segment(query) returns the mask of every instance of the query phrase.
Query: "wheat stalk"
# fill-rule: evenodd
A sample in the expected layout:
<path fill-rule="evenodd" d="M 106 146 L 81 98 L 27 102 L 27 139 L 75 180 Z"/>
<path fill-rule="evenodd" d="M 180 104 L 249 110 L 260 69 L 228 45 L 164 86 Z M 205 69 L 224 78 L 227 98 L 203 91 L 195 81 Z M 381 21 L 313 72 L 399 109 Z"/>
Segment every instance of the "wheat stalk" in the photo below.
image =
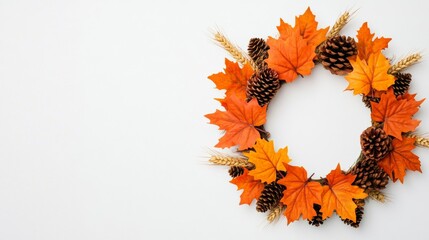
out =
<path fill-rule="evenodd" d="M 274 221 L 279 219 L 281 215 L 284 211 L 286 207 L 282 204 L 280 202 L 277 206 L 271 209 L 267 217 L 267 219 L 269 222 L 270 223 L 274 222 Z"/>
<path fill-rule="evenodd" d="M 214 155 L 210 157 L 209 161 L 214 164 L 221 165 L 231 166 L 244 167 L 250 169 L 254 168 L 254 164 L 250 162 L 245 158 L 241 157 L 236 157 L 220 155 Z"/>
<path fill-rule="evenodd" d="M 339 33 L 344 26 L 348 23 L 350 16 L 351 16 L 349 11 L 347 11 L 343 13 L 337 20 L 328 33 L 326 37 L 327 37 L 327 39 L 331 38 L 339 34 Z"/>
<path fill-rule="evenodd" d="M 218 30 L 213 36 L 215 41 L 223 48 L 238 62 L 242 65 L 245 65 L 249 63 L 252 65 L 253 69 L 256 69 L 255 64 L 254 62 L 250 60 L 246 53 L 245 53 L 238 47 L 231 43 L 227 37 L 220 32 Z"/>
<path fill-rule="evenodd" d="M 373 199 L 383 203 L 385 202 L 387 198 L 386 197 L 383 193 L 377 190 L 372 190 L 368 192 L 367 191 L 368 196 Z"/>
<path fill-rule="evenodd" d="M 390 67 L 388 71 L 389 74 L 393 74 L 397 73 L 410 66 L 418 62 L 423 57 L 418 53 L 416 53 L 411 55 L 401 60 L 395 64 Z"/>
<path fill-rule="evenodd" d="M 429 148 L 429 139 L 418 135 L 415 133 L 410 133 L 406 135 L 409 137 L 414 138 L 415 138 L 415 145 L 418 146 L 425 147 Z"/>

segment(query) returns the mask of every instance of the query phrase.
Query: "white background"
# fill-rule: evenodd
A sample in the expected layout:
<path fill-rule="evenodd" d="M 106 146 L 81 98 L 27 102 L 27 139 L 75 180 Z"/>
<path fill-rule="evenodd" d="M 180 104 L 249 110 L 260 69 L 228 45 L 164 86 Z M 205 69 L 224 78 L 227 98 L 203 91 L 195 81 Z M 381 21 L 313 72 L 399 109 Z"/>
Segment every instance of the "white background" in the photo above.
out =
<path fill-rule="evenodd" d="M 213 98 L 223 96 L 206 77 L 223 70 L 226 53 L 211 41 L 211 31 L 220 29 L 245 50 L 249 38 L 275 36 L 280 17 L 293 24 L 295 15 L 302 14 L 310 5 L 322 27 L 330 25 L 346 10 L 358 10 L 342 33 L 353 36 L 365 20 L 376 35 L 393 38 L 385 55 L 398 59 L 416 51 L 427 53 L 429 38 L 427 31 L 429 7 L 422 1 L 249 1 L 238 3 L 227 1 L 86 1 L 0 1 L 0 240 L 113 239 L 414 239 L 428 239 L 429 150 L 416 149 L 422 163 L 423 174 L 408 171 L 404 184 L 388 184 L 389 203 L 368 202 L 360 229 L 354 229 L 345 225 L 335 216 L 318 229 L 308 225 L 306 221 L 298 221 L 287 226 L 284 219 L 270 226 L 265 220 L 266 215 L 255 211 L 254 206 L 238 206 L 240 192 L 230 183 L 227 168 L 211 166 L 206 162 L 221 133 L 202 116 L 220 107 Z M 317 66 L 311 75 L 282 88 L 270 107 L 267 126 L 278 148 L 288 146 L 294 165 L 304 165 L 310 174 L 325 175 L 340 162 L 345 170 L 351 165 L 359 153 L 359 134 L 370 124 L 369 113 L 358 97 L 343 89 L 348 85 L 343 78 L 334 76 Z M 409 69 L 413 76 L 411 92 L 418 92 L 418 98 L 429 97 L 428 58 Z M 425 102 L 416 117 L 423 120 L 419 128 L 420 133 L 429 132 L 429 103 Z"/>

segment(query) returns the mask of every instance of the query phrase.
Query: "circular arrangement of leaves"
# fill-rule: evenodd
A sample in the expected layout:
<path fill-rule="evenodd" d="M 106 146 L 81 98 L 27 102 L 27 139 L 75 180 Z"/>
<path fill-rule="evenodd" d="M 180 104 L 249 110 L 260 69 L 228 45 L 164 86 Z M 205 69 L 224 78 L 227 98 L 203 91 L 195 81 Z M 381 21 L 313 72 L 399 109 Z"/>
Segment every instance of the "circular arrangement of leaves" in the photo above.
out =
<path fill-rule="evenodd" d="M 236 185 L 242 191 L 240 204 L 250 204 L 256 199 L 256 209 L 260 212 L 269 212 L 267 219 L 271 222 L 278 218 L 282 213 L 286 216 L 288 224 L 301 218 L 318 227 L 335 212 L 347 225 L 358 227 L 362 219 L 364 204 L 369 199 L 384 201 L 385 197 L 382 191 L 390 180 L 403 182 L 407 170 L 421 171 L 419 157 L 411 152 L 417 146 L 429 147 L 429 140 L 414 133 L 420 121 L 413 118 L 424 100 L 415 100 L 416 94 L 408 93 L 412 75 L 401 71 L 422 59 L 419 54 L 413 54 L 392 65 L 390 60 L 384 56 L 382 51 L 387 48 L 390 38 L 375 37 L 365 22 L 357 32 L 356 39 L 338 34 L 350 19 L 350 12 L 345 12 L 331 28 L 319 28 L 314 16 L 309 7 L 305 13 L 295 18 L 295 27 L 280 19 L 279 38 L 268 37 L 266 41 L 260 38 L 250 38 L 247 55 L 234 45 L 220 32 L 214 33 L 214 38 L 237 62 L 225 59 L 225 70 L 209 76 L 219 90 L 226 90 L 224 99 L 218 99 L 224 109 L 205 116 L 225 133 L 214 147 L 236 149 L 239 156 L 213 155 L 209 160 L 214 164 L 230 166 L 229 173 L 233 179 L 230 182 Z M 354 165 L 346 171 L 341 169 L 340 164 L 325 177 L 316 180 L 302 167 L 291 165 L 287 147 L 275 151 L 274 144 L 263 126 L 266 120 L 267 107 L 281 85 L 293 83 L 299 76 L 309 75 L 317 62 L 333 74 L 344 75 L 349 84 L 346 90 L 352 90 L 354 95 L 360 95 L 365 105 L 371 109 L 372 124 L 361 135 L 361 153 Z"/>

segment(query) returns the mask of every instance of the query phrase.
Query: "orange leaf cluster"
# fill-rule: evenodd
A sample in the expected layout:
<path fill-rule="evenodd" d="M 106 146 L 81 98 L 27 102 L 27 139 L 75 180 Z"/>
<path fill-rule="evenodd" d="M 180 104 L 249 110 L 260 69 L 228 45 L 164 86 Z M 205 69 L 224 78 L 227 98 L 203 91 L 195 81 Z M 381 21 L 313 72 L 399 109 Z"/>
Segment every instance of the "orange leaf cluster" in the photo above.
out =
<path fill-rule="evenodd" d="M 341 170 L 339 163 L 336 169 L 331 171 L 326 178 L 328 184 L 323 186 L 318 182 L 314 181 L 307 177 L 307 171 L 302 167 L 298 167 L 287 165 L 287 176 L 277 182 L 287 187 L 280 202 L 287 206 L 284 214 L 287 218 L 288 224 L 298 219 L 302 216 L 303 219 L 312 219 L 317 214 L 313 207 L 314 203 L 320 205 L 323 219 L 330 217 L 335 210 L 341 218 L 356 221 L 356 217 L 355 210 L 357 206 L 352 199 L 365 199 L 367 195 L 364 190 L 352 184 L 356 176 L 349 174 L 344 174 Z"/>
<path fill-rule="evenodd" d="M 259 198 L 263 189 L 264 189 L 264 185 L 261 181 L 253 179 L 255 178 L 247 173 L 249 173 L 248 169 L 244 169 L 244 173 L 242 175 L 232 179 L 233 180 L 229 181 L 237 186 L 238 190 L 243 189 L 243 191 L 240 197 L 241 198 L 240 202 L 240 206 L 242 204 L 248 204 L 250 205 L 253 200 Z"/>
<path fill-rule="evenodd" d="M 253 163 L 255 165 L 255 169 L 252 170 L 248 173 L 256 179 L 260 180 L 263 182 L 270 183 L 276 180 L 276 171 L 286 171 L 285 164 L 291 161 L 287 155 L 288 151 L 287 147 L 281 149 L 277 152 L 274 151 L 274 145 L 273 141 L 267 141 L 264 139 L 259 139 L 254 146 L 253 145 L 254 150 L 243 154 L 248 157 L 249 162 Z"/>
<path fill-rule="evenodd" d="M 402 133 L 405 132 L 414 131 L 421 121 L 412 118 L 414 114 L 418 111 L 420 105 L 425 99 L 418 101 L 415 100 L 415 95 L 407 95 L 401 99 L 397 99 L 394 94 L 393 89 L 390 89 L 387 93 L 381 95 L 381 99 L 379 103 L 372 102 L 372 109 L 371 116 L 373 121 L 379 122 L 383 122 L 383 128 L 386 133 L 398 139 L 402 140 Z"/>
<path fill-rule="evenodd" d="M 256 127 L 264 124 L 266 120 L 266 111 L 267 105 L 260 107 L 256 99 L 253 99 L 249 102 L 240 99 L 234 95 L 232 95 L 224 100 L 227 107 L 227 111 L 220 111 L 218 110 L 214 113 L 205 115 L 210 121 L 210 123 L 218 125 L 220 130 L 225 130 L 226 132 L 224 136 L 220 138 L 218 144 L 214 146 L 224 148 L 239 145 L 239 150 L 244 150 L 253 146 L 260 135 L 256 128 Z"/>
<path fill-rule="evenodd" d="M 239 64 L 231 61 L 225 58 L 225 63 L 226 67 L 223 72 L 220 72 L 207 77 L 215 83 L 217 89 L 226 90 L 226 96 L 228 97 L 234 95 L 241 99 L 246 100 L 246 92 L 247 82 L 253 74 L 253 70 L 250 64 L 247 64 L 240 68 Z"/>
<path fill-rule="evenodd" d="M 402 141 L 395 139 L 392 140 L 393 149 L 385 158 L 381 160 L 378 164 L 389 176 L 395 183 L 399 179 L 403 183 L 406 169 L 407 170 L 417 171 L 421 172 L 420 163 L 419 157 L 412 153 L 412 151 L 415 147 L 414 143 L 416 139 L 412 138 L 405 137 Z"/>
<path fill-rule="evenodd" d="M 360 94 L 369 95 L 370 93 L 374 95 L 376 91 L 386 91 L 390 86 L 394 84 L 395 80 L 393 75 L 388 74 L 388 70 L 390 67 L 390 63 L 386 57 L 380 52 L 384 49 L 388 47 L 389 38 L 377 38 L 373 40 L 374 36 L 370 31 L 370 30 L 365 22 L 358 32 L 357 37 L 358 40 L 357 45 L 358 53 L 357 57 L 350 58 L 349 60 L 354 70 L 345 77 L 349 84 L 346 90 L 353 90 L 355 95 Z"/>
<path fill-rule="evenodd" d="M 279 75 L 279 78 L 289 82 L 294 81 L 298 75 L 309 75 L 314 66 L 315 50 L 318 45 L 325 40 L 327 32 L 329 28 L 321 29 L 317 29 L 318 24 L 315 20 L 315 16 L 311 11 L 309 7 L 303 15 L 296 17 L 295 23 L 295 27 L 293 27 L 281 19 L 278 28 L 280 35 L 279 39 L 270 38 L 266 41 L 270 48 L 269 52 L 269 57 L 266 61 L 269 67 L 276 71 Z"/>

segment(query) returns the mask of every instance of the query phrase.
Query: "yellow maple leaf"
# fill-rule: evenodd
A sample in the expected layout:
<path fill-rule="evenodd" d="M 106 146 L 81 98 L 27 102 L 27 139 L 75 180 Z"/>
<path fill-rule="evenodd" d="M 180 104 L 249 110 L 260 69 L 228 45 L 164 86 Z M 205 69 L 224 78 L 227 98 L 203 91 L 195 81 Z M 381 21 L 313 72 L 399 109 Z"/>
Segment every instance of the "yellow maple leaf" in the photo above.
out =
<path fill-rule="evenodd" d="M 248 157 L 249 161 L 255 165 L 255 169 L 251 170 L 248 174 L 252 176 L 257 180 L 264 182 L 270 183 L 276 180 L 276 171 L 286 171 L 285 164 L 291 161 L 287 155 L 288 151 L 287 147 L 281 149 L 277 152 L 274 151 L 274 145 L 273 141 L 268 141 L 264 139 L 259 139 L 254 146 L 254 151 L 250 151 L 249 153 L 244 153 L 244 155 Z"/>
<path fill-rule="evenodd" d="M 350 59 L 350 62 L 354 70 L 345 77 L 349 84 L 346 90 L 353 90 L 355 95 L 358 94 L 363 94 L 368 95 L 371 91 L 373 89 L 380 91 L 387 90 L 389 86 L 393 85 L 395 80 L 394 76 L 387 73 L 387 72 L 390 67 L 390 63 L 380 51 L 379 53 L 371 54 L 367 62 L 359 57 L 354 60 Z"/>

